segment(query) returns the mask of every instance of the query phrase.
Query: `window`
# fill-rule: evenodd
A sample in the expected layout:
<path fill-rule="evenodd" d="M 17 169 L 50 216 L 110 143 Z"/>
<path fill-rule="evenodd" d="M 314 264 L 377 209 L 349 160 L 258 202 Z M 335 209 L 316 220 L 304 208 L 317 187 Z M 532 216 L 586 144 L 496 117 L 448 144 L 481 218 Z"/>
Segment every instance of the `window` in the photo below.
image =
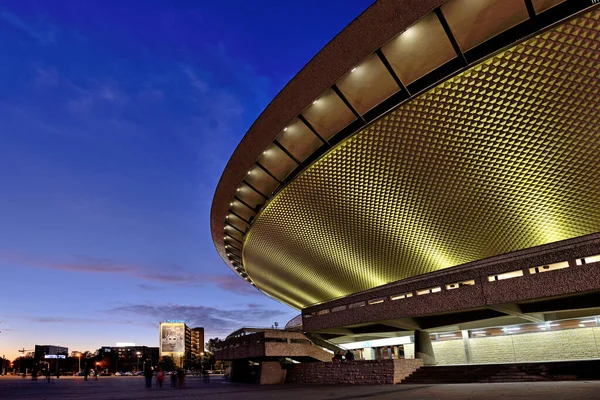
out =
<path fill-rule="evenodd" d="M 381 297 L 381 298 L 372 299 L 368 301 L 368 304 L 371 305 L 382 303 L 385 301 L 385 298 Z"/>
<path fill-rule="evenodd" d="M 584 265 L 597 262 L 600 262 L 600 255 L 594 255 L 596 256 L 584 257 L 586 258 L 577 259 L 576 262 L 577 265 Z"/>
<path fill-rule="evenodd" d="M 336 312 L 346 310 L 347 308 L 347 306 L 346 305 L 342 305 L 340 306 L 334 307 L 330 310 L 333 312 Z"/>
<path fill-rule="evenodd" d="M 428 289 L 417 290 L 417 295 L 424 295 L 432 293 L 440 292 L 441 291 L 441 287 L 437 286 L 439 287 L 428 288 Z"/>
<path fill-rule="evenodd" d="M 524 275 L 522 270 L 516 270 L 518 271 L 513 271 L 495 275 L 491 275 L 487 277 L 490 282 L 495 281 L 510 279 L 523 276 Z"/>
<path fill-rule="evenodd" d="M 411 292 L 409 292 L 407 293 L 395 295 L 392 295 L 391 298 L 392 301 L 396 300 L 403 299 L 411 297 L 413 297 L 413 293 Z"/>
<path fill-rule="evenodd" d="M 354 308 L 365 306 L 365 301 L 359 301 L 361 302 L 354 303 L 349 305 L 348 307 L 349 309 Z"/>
<path fill-rule="evenodd" d="M 456 289 L 464 286 L 468 286 L 475 285 L 475 280 L 473 279 L 465 281 L 448 284 L 447 283 L 446 288 L 447 290 Z"/>
<path fill-rule="evenodd" d="M 530 275 L 531 274 L 540 273 L 555 270 L 562 269 L 570 267 L 569 266 L 568 262 L 563 262 L 557 263 L 531 268 L 529 268 Z"/>

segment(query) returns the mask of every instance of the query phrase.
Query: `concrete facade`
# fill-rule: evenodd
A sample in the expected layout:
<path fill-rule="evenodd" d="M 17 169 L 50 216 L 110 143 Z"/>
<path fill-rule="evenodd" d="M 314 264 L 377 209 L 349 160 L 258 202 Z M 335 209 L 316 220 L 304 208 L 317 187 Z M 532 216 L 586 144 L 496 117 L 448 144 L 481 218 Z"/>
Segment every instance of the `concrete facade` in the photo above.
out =
<path fill-rule="evenodd" d="M 276 360 L 280 358 L 285 357 L 302 361 L 331 361 L 332 354 L 311 343 L 303 333 L 278 330 L 265 330 L 234 337 L 229 337 L 224 341 L 219 344 L 219 349 L 214 353 L 217 360 L 251 360 L 257 362 L 265 360 Z"/>

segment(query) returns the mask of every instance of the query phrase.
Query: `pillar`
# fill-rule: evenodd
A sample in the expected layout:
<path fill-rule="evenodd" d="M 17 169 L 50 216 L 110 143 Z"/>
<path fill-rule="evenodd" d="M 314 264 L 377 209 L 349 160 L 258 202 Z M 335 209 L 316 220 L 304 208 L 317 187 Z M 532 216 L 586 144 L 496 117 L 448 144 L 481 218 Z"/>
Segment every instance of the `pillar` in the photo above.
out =
<path fill-rule="evenodd" d="M 470 340 L 468 330 L 462 330 L 461 333 L 462 335 L 465 352 L 465 354 L 466 362 L 470 364 L 471 363 L 471 359 Z"/>
<path fill-rule="evenodd" d="M 419 330 L 415 330 L 414 335 L 414 350 L 415 358 L 422 359 L 425 366 L 426 365 L 433 365 L 437 364 L 430 337 L 429 333 L 424 331 Z"/>
<path fill-rule="evenodd" d="M 366 360 L 375 360 L 375 350 L 372 348 L 364 348 L 363 355 L 363 359 Z"/>

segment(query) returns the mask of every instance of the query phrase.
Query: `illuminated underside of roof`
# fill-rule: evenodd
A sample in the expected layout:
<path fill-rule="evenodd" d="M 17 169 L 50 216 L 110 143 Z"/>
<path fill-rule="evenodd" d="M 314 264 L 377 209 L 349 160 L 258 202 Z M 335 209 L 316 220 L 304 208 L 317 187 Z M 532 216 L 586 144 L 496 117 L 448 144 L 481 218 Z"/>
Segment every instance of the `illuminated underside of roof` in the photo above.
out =
<path fill-rule="evenodd" d="M 406 278 L 509 252 L 600 231 L 600 11 L 596 10 L 508 49 L 400 106 L 343 142 L 310 166 L 271 199 L 256 217 L 244 239 L 243 264 L 254 284 L 267 294 L 297 308 Z"/>

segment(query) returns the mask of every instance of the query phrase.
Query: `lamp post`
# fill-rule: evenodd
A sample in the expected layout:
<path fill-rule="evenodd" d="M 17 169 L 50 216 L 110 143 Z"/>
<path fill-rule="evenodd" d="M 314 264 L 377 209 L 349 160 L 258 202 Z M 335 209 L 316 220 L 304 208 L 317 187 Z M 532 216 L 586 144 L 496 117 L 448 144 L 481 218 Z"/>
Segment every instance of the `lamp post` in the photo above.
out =
<path fill-rule="evenodd" d="M 137 370 L 139 373 L 139 358 L 141 354 L 142 353 L 138 351 L 137 353 L 136 351 L 137 357 Z"/>
<path fill-rule="evenodd" d="M 81 373 L 81 353 L 76 353 L 76 355 L 78 358 L 78 373 Z"/>

